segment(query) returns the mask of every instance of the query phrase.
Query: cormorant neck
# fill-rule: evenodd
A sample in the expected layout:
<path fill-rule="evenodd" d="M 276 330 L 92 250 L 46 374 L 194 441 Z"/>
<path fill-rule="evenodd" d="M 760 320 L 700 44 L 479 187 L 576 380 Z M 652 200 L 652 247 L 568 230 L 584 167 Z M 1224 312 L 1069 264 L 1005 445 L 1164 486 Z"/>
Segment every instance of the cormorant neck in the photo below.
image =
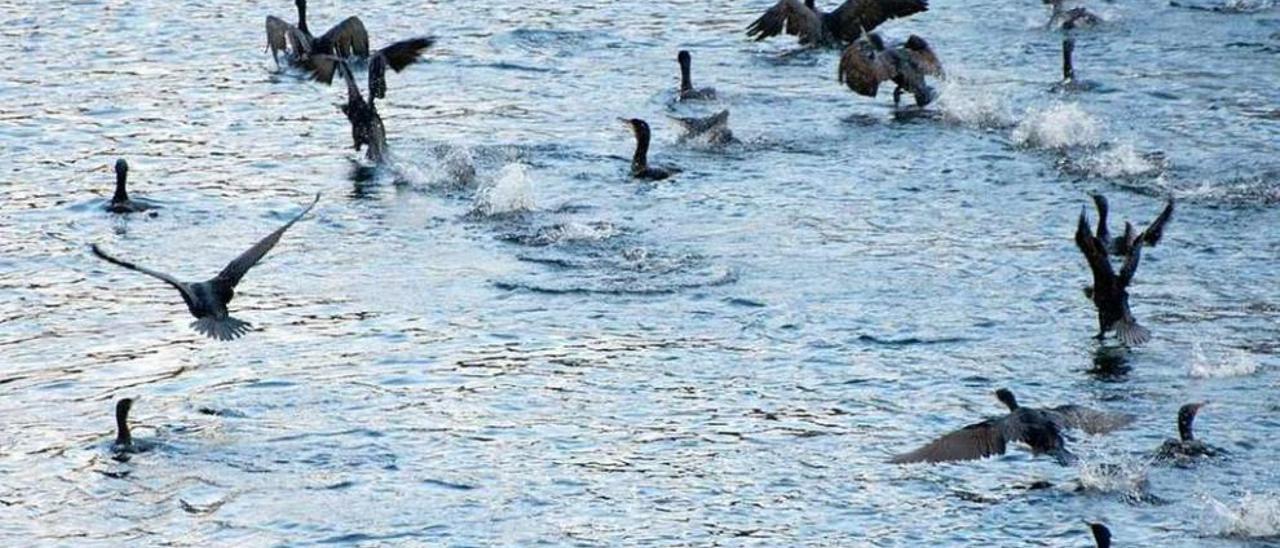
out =
<path fill-rule="evenodd" d="M 640 172 L 647 168 L 647 153 L 649 148 L 650 138 L 650 133 L 647 128 L 640 126 L 635 129 L 636 147 L 632 163 L 632 172 Z"/>
<path fill-rule="evenodd" d="M 1090 526 L 1098 548 L 1111 548 L 1111 533 L 1106 526 L 1098 523 L 1091 523 Z"/>
<path fill-rule="evenodd" d="M 1070 38 L 1066 38 L 1063 42 L 1063 77 L 1064 81 L 1074 81 L 1074 71 L 1072 61 L 1072 56 L 1074 48 L 1074 39 Z"/>
<path fill-rule="evenodd" d="M 1178 428 L 1181 441 L 1194 441 L 1193 424 L 1198 408 L 1189 404 L 1180 409 L 1178 416 Z"/>
<path fill-rule="evenodd" d="M 1011 412 L 1018 410 L 1020 406 L 1012 392 L 1006 389 L 1001 389 L 997 391 L 997 398 L 1008 407 Z"/>
<path fill-rule="evenodd" d="M 116 186 L 112 201 L 114 203 L 121 203 L 129 201 L 126 187 L 127 171 L 122 169 L 116 169 Z"/>
<path fill-rule="evenodd" d="M 1095 194 L 1093 197 L 1099 216 L 1096 230 L 1096 237 L 1105 242 L 1109 236 L 1108 221 L 1108 204 L 1105 197 L 1100 194 Z M 1069 57 L 1066 57 L 1067 60 L 1065 66 L 1069 67 Z"/>
<path fill-rule="evenodd" d="M 686 92 L 691 91 L 693 88 L 691 82 L 691 62 L 686 58 L 681 58 L 680 62 L 681 72 L 681 81 L 680 92 Z"/>
<path fill-rule="evenodd" d="M 128 425 L 128 415 L 130 408 L 131 402 L 126 399 L 117 403 L 115 416 L 117 428 L 117 437 L 115 442 L 117 446 L 128 446 L 132 444 L 131 434 Z"/>
<path fill-rule="evenodd" d="M 297 7 L 299 19 L 297 27 L 301 31 L 308 36 L 311 36 L 306 21 L 306 5 L 305 0 L 297 1 Z"/>

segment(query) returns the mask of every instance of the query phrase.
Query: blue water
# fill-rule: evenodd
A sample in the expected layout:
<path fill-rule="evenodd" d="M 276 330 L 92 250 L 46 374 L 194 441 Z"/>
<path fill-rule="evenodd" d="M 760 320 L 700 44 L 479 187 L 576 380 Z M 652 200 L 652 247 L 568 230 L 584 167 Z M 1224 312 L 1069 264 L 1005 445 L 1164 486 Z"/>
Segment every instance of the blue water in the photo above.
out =
<path fill-rule="evenodd" d="M 1090 4 L 1108 23 L 1077 35 L 1076 70 L 1096 91 L 1057 95 L 1060 35 L 1042 27 L 1049 14 L 1041 2 L 934 2 L 930 11 L 880 28 L 892 38 L 925 35 L 949 69 L 928 116 L 894 116 L 889 97 L 857 97 L 834 81 L 838 51 L 798 52 L 788 39 L 751 43 L 742 32 L 767 2 L 313 2 L 308 16 L 316 29 L 358 13 L 377 47 L 415 34 L 440 37 L 424 63 L 392 76 L 381 109 L 394 162 L 360 183 L 348 125 L 336 108 L 346 92 L 275 72 L 262 32 L 266 14 L 295 19 L 291 2 L 134 2 L 0 3 L 0 156 L 0 479 L 0 535 L 10 544 L 389 544 L 1091 545 L 1084 519 L 1110 523 L 1119 545 L 1240 546 L 1280 542 L 1280 479 L 1277 474 L 1280 302 L 1276 298 L 1280 179 L 1280 14 L 1272 3 L 1229 14 L 1174 8 L 1159 0 Z M 1135 426 L 1108 436 L 1073 439 L 1083 464 L 1068 469 L 1018 450 L 988 461 L 931 466 L 884 465 L 887 457 L 1001 410 L 991 391 L 1010 386 L 1027 405 L 1081 404 L 1139 415 Z M 1134 312 L 1155 336 L 1148 346 L 1128 351 L 1092 341 L 1096 318 L 1080 290 L 1091 278 L 1070 234 L 1090 191 L 1109 195 L 1116 220 L 1150 221 L 1170 194 L 1179 202 L 1163 243 L 1145 254 L 1133 291 Z M 171 288 L 92 258 L 88 244 L 187 279 L 202 279 L 299 210 L 316 191 L 324 198 L 240 285 L 232 310 L 256 330 L 232 344 L 202 339 Z M 1207 399 L 1198 434 L 1232 456 L 1188 469 L 1146 468 L 1142 459 L 1174 432 L 1177 406 Z M 668 182 L 640 185 L 626 177 L 633 139 L 616 117 L 648 118 L 656 133 L 651 158 L 686 170 Z M 741 144 L 722 149 L 680 144 L 667 114 L 706 114 L 727 107 Z M 122 464 L 110 458 L 113 400 L 133 396 L 135 433 L 159 446 Z M 116 157 L 131 161 L 131 192 L 161 205 L 155 217 L 106 215 Z M 678 48 L 693 50 L 695 84 L 717 88 L 718 103 L 672 108 Z"/>

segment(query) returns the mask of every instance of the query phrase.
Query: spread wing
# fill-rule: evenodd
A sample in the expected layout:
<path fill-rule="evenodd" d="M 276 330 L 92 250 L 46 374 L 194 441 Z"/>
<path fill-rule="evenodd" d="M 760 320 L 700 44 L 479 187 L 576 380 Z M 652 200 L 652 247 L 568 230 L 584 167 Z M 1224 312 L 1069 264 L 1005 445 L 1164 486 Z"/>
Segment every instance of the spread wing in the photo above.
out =
<path fill-rule="evenodd" d="M 122 267 L 148 275 L 158 279 L 179 290 L 186 299 L 192 298 L 186 284 L 167 274 L 145 268 L 130 262 L 119 259 L 106 253 L 96 244 L 92 244 L 91 249 L 92 253 L 99 258 Z"/>
<path fill-rule="evenodd" d="M 878 52 L 869 44 L 864 41 L 858 41 L 847 47 L 842 54 L 837 72 L 838 80 L 860 95 L 875 97 L 881 82 L 892 79 L 896 72 L 892 64 L 888 62 L 883 52 Z"/>
<path fill-rule="evenodd" d="M 1144 241 L 1145 244 L 1153 247 L 1157 245 L 1162 237 L 1165 224 L 1169 221 L 1173 213 L 1174 207 L 1174 200 L 1171 198 L 1162 212 L 1143 232 L 1140 239 Z"/>
<path fill-rule="evenodd" d="M 352 16 L 339 23 L 315 40 L 321 53 L 326 53 L 341 57 L 367 57 L 369 53 L 369 43 L 366 30 L 362 22 L 358 17 Z"/>
<path fill-rule="evenodd" d="M 1000 423 L 1000 418 L 970 425 L 945 435 L 916 450 L 895 456 L 889 460 L 890 463 L 899 464 L 926 462 L 932 463 L 952 461 L 974 460 L 1005 453 L 1007 445 Z"/>
<path fill-rule="evenodd" d="M 270 234 L 232 261 L 219 273 L 215 279 L 219 283 L 228 284 L 232 287 L 238 284 L 241 278 L 273 248 L 285 232 L 289 228 L 309 212 L 319 200 L 320 195 L 317 193 L 313 202 L 300 213 L 281 227 Z"/>
<path fill-rule="evenodd" d="M 1108 282 L 1116 276 L 1108 259 L 1107 254 L 1100 241 L 1090 232 L 1085 213 L 1082 207 L 1075 236 L 1075 243 L 1085 257 L 1093 274 L 1095 288 Z"/>
<path fill-rule="evenodd" d="M 266 16 L 266 23 L 267 47 L 274 53 L 287 50 L 287 36 L 292 25 L 274 16 Z"/>
<path fill-rule="evenodd" d="M 778 35 L 784 32 L 789 35 L 799 36 L 801 42 L 806 42 L 820 34 L 822 30 L 822 21 L 819 14 L 805 6 L 801 0 L 780 0 L 771 8 L 747 27 L 747 35 L 758 41 Z"/>
<path fill-rule="evenodd" d="M 928 10 L 928 0 L 848 0 L 828 15 L 835 23 L 830 26 L 840 39 L 848 42 L 858 39 L 862 33 L 871 31 L 889 19 L 907 16 Z"/>
<path fill-rule="evenodd" d="M 1069 428 L 1081 430 L 1089 434 L 1104 434 L 1128 426 L 1136 419 L 1133 415 L 1122 413 L 1114 413 L 1097 410 L 1077 405 L 1063 405 L 1046 410 L 1049 415 L 1060 428 Z"/>
<path fill-rule="evenodd" d="M 384 99 L 386 90 L 385 77 L 386 67 L 399 72 L 409 65 L 417 62 L 425 51 L 435 43 L 435 37 L 418 37 L 394 43 L 378 51 L 372 59 L 368 70 L 369 84 L 371 96 Z"/>
<path fill-rule="evenodd" d="M 669 117 L 683 127 L 688 134 L 693 135 L 698 135 L 717 128 L 727 126 L 729 118 L 729 110 L 725 109 L 712 116 L 703 118 L 693 117 Z"/>

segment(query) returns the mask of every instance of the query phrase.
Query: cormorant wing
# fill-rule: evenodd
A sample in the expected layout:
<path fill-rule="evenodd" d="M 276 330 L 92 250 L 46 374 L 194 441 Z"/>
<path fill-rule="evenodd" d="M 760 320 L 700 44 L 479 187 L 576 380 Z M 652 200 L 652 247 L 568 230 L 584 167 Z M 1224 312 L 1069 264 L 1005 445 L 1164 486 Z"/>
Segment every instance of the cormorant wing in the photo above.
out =
<path fill-rule="evenodd" d="M 785 31 L 789 35 L 799 36 L 801 43 L 806 43 L 822 33 L 822 20 L 819 14 L 809 8 L 800 0 L 780 0 L 771 8 L 747 27 L 747 35 L 758 41 L 778 35 Z"/>
<path fill-rule="evenodd" d="M 1121 287 L 1127 287 L 1135 274 L 1140 262 L 1141 251 L 1143 246 L 1143 240 L 1139 237 L 1133 244 L 1121 268 L 1119 275 L 1119 283 Z"/>
<path fill-rule="evenodd" d="M 1145 244 L 1153 247 L 1157 245 L 1162 237 L 1164 226 L 1170 219 L 1173 213 L 1174 207 L 1174 200 L 1170 197 L 1166 206 L 1159 216 L 1144 230 L 1140 237 Z"/>
<path fill-rule="evenodd" d="M 384 98 L 386 89 L 385 78 L 386 67 L 390 67 L 394 71 L 399 72 L 409 65 L 417 61 L 425 50 L 433 45 L 436 39 L 432 37 L 417 37 L 391 44 L 375 53 L 370 61 L 368 73 L 370 93 L 373 98 Z"/>
<path fill-rule="evenodd" d="M 344 20 L 316 39 L 317 43 L 326 44 L 330 48 L 325 52 L 341 57 L 367 57 L 370 51 L 367 33 L 362 22 L 358 17 L 353 16 Z"/>
<path fill-rule="evenodd" d="M 669 118 L 680 124 L 689 135 L 698 135 L 727 125 L 729 117 L 729 110 L 725 109 L 709 117 L 702 118 L 694 117 L 679 117 L 669 116 Z"/>
<path fill-rule="evenodd" d="M 1078 405 L 1068 404 L 1044 410 L 1059 427 L 1077 429 L 1089 434 L 1104 434 L 1124 427 L 1132 423 L 1136 418 L 1132 415 L 1102 411 Z"/>
<path fill-rule="evenodd" d="M 886 62 L 886 56 L 884 52 L 878 52 L 868 41 L 857 41 L 845 48 L 841 56 L 837 72 L 838 80 L 860 95 L 875 97 L 880 83 L 896 76 L 896 69 L 892 63 Z"/>
<path fill-rule="evenodd" d="M 1108 283 L 1115 278 L 1115 273 L 1109 261 L 1106 250 L 1096 236 L 1090 233 L 1084 209 L 1082 207 L 1075 236 L 1075 243 L 1085 257 L 1093 274 L 1095 290 L 1100 290 L 1099 286 Z"/>
<path fill-rule="evenodd" d="M 863 32 L 869 32 L 889 19 L 907 16 L 928 10 L 928 0 L 847 0 L 827 16 L 836 22 L 829 26 L 838 38 L 849 43 L 859 38 Z"/>
<path fill-rule="evenodd" d="M 91 245 L 91 252 L 99 258 L 122 267 L 142 273 L 151 276 L 160 280 L 175 288 L 183 294 L 184 300 L 190 302 L 192 297 L 186 284 L 167 274 L 145 268 L 130 262 L 119 259 L 104 252 L 96 243 Z"/>
<path fill-rule="evenodd" d="M 1007 445 L 1007 440 L 1002 430 L 1002 419 L 993 419 L 969 425 L 959 430 L 947 434 L 916 450 L 891 457 L 889 463 L 902 464 L 924 462 L 934 463 L 952 461 L 974 460 L 1005 453 Z"/>
<path fill-rule="evenodd" d="M 1093 194 L 1092 196 L 1098 216 L 1098 220 L 1096 232 L 1096 237 L 1101 241 L 1106 242 L 1110 238 L 1109 229 L 1107 225 L 1109 209 L 1108 202 L 1104 195 L 1100 194 Z"/>
<path fill-rule="evenodd" d="M 245 274 L 265 256 L 276 244 L 285 232 L 289 228 L 309 212 L 319 200 L 321 194 L 317 193 L 313 202 L 297 215 L 285 224 L 261 240 L 248 250 L 232 261 L 217 275 L 213 282 L 235 287 Z"/>
<path fill-rule="evenodd" d="M 286 51 L 288 48 L 290 32 L 298 30 L 293 25 L 282 20 L 274 16 L 266 16 L 266 24 L 267 46 L 274 55 L 281 51 Z"/>

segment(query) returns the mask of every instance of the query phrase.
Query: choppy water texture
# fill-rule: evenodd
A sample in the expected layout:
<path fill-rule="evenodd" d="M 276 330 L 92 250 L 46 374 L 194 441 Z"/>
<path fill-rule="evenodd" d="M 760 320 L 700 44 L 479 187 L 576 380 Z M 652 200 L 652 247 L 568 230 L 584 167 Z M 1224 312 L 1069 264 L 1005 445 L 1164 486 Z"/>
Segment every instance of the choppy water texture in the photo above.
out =
<path fill-rule="evenodd" d="M 138 2 L 0 2 L 0 152 L 4 160 L 0 225 L 0 532 L 10 544 L 367 542 L 448 544 L 1089 545 L 1082 519 L 1108 521 L 1122 545 L 1266 545 L 1280 530 L 1277 256 L 1280 252 L 1280 16 L 1273 4 L 1230 4 L 1228 14 L 1171 7 L 1163 0 L 1093 4 L 1109 22 L 1078 37 L 1077 69 L 1094 91 L 1057 95 L 1060 36 L 1041 27 L 1049 14 L 1040 1 L 935 1 L 930 12 L 882 27 L 889 36 L 926 35 L 952 74 L 933 116 L 893 117 L 888 98 L 858 98 L 835 83 L 836 52 L 796 52 L 788 40 L 750 43 L 741 32 L 765 2 L 313 2 L 313 28 L 359 13 L 377 46 L 422 33 L 441 37 L 426 63 L 392 77 L 383 109 L 395 166 L 356 183 L 348 125 L 335 107 L 345 92 L 277 74 L 263 46 L 263 16 L 294 18 L 292 2 Z M 1008 385 L 1028 404 L 1080 403 L 1139 414 L 1135 427 L 1108 437 L 1076 439 L 1084 464 L 1068 469 L 1019 451 L 983 463 L 895 467 L 882 461 L 938 434 L 1000 411 L 991 390 Z M 1156 339 L 1135 352 L 1095 344 L 1093 311 L 1080 293 L 1090 276 L 1069 236 L 1090 191 L 1107 192 L 1119 220 L 1149 221 L 1169 193 L 1181 201 L 1162 245 L 1145 255 L 1132 300 Z M 92 258 L 88 244 L 190 279 L 208 276 L 318 193 L 324 199 L 242 283 L 234 307 L 256 330 L 233 344 L 201 339 L 171 288 Z M 1178 405 L 1211 399 L 1198 424 L 1203 438 L 1232 452 L 1229 460 L 1188 469 L 1145 468 L 1141 458 L 1172 434 Z M 655 126 L 654 159 L 686 169 L 669 183 L 638 185 L 625 176 L 632 138 L 616 117 L 643 116 Z M 740 144 L 724 150 L 679 143 L 666 114 L 708 112 L 728 106 Z M 123 464 L 108 458 L 113 399 L 135 396 L 136 433 L 160 446 Z M 117 156 L 132 161 L 133 193 L 162 205 L 156 217 L 103 214 Z M 718 88 L 719 104 L 670 110 L 680 47 L 694 50 L 694 83 Z"/>

